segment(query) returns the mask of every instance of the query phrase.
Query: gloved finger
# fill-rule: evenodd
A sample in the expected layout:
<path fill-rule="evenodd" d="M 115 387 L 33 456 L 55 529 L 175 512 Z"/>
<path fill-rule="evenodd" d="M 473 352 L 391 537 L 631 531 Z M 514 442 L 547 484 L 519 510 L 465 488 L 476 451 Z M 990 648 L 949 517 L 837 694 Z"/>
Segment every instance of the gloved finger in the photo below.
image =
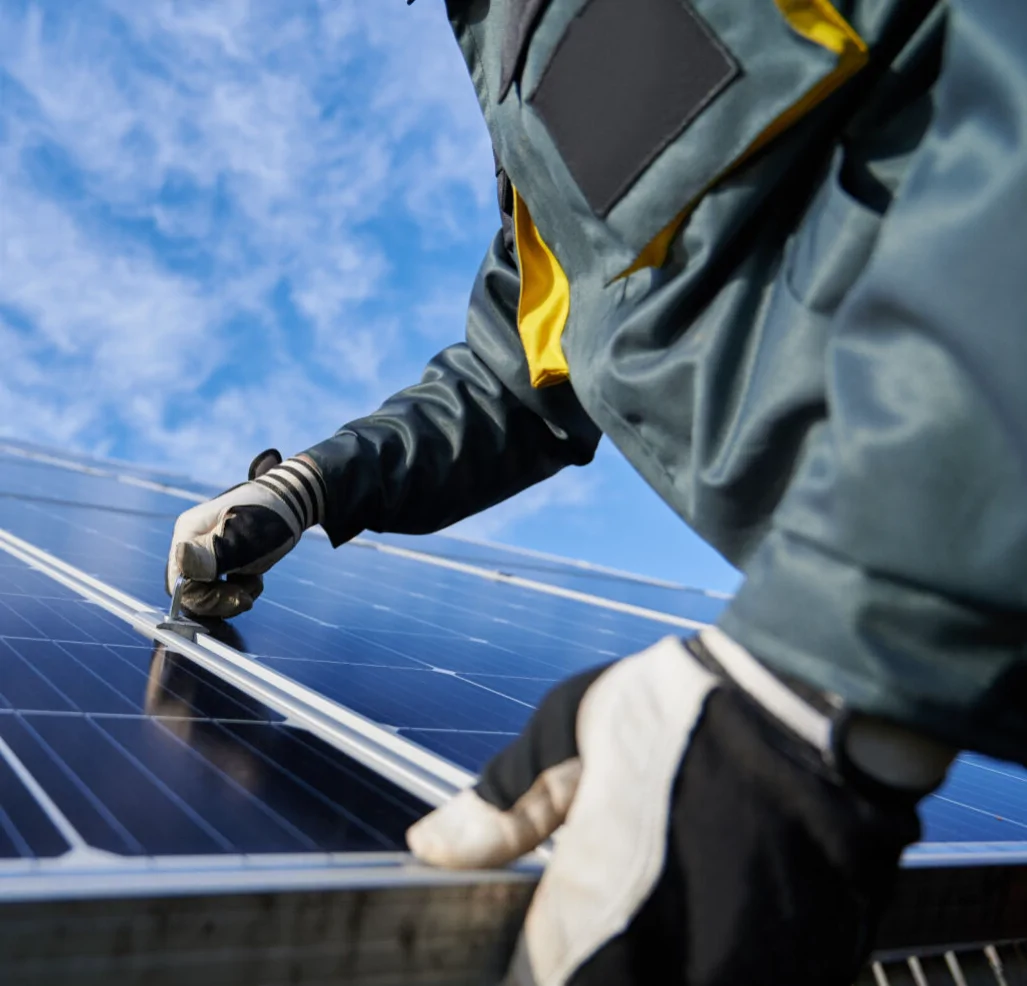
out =
<path fill-rule="evenodd" d="M 299 525 L 283 517 L 282 512 L 273 505 L 245 504 L 234 506 L 222 505 L 210 529 L 189 535 L 190 511 L 182 515 L 177 524 L 167 569 L 167 584 L 170 593 L 178 576 L 197 581 L 210 582 L 227 573 L 263 574 L 295 545 L 302 531 Z M 274 495 L 261 490 L 248 495 L 252 498 Z M 201 506 L 217 510 L 217 500 Z M 218 499 L 227 502 L 233 496 L 231 492 Z"/>
<path fill-rule="evenodd" d="M 263 581 L 260 575 L 231 574 L 222 580 L 212 581 L 188 581 L 183 588 L 182 604 L 187 613 L 200 617 L 224 619 L 231 618 L 249 610 L 263 590 Z"/>
<path fill-rule="evenodd" d="M 548 693 L 521 735 L 487 764 L 478 783 L 415 824 L 407 831 L 407 843 L 414 855 L 429 864 L 451 868 L 477 868 L 504 865 L 538 846 L 563 823 L 575 795 L 581 771 L 576 734 L 577 711 L 585 693 L 606 669 L 606 665 L 561 683 Z"/>
<path fill-rule="evenodd" d="M 320 521 L 327 493 L 323 479 L 313 463 L 302 457 L 266 469 L 277 454 L 263 453 L 250 469 L 260 475 L 186 511 L 176 521 L 166 572 L 166 587 L 170 595 L 178 576 L 199 581 L 211 581 L 228 572 L 260 574 L 266 571 L 295 545 L 305 529 Z"/>

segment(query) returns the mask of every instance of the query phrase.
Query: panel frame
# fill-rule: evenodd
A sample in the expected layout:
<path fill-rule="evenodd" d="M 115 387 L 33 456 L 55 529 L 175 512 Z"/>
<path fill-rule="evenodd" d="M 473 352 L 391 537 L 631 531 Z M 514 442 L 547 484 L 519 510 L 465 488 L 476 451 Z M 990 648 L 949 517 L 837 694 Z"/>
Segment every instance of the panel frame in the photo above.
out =
<path fill-rule="evenodd" d="M 129 887 L 123 875 L 115 882 L 93 881 L 55 888 L 59 896 L 25 895 L 0 899 L 0 947 L 5 975 L 22 984 L 73 981 L 80 984 L 133 983 L 149 986 L 187 981 L 194 986 L 245 986 L 269 976 L 276 981 L 343 981 L 356 984 L 497 984 L 509 960 L 535 883 L 508 870 L 498 875 L 467 873 L 445 876 L 400 863 L 395 866 L 316 867 L 275 875 L 265 874 L 245 886 L 222 879 L 202 891 L 185 883 L 196 875 L 185 871 L 175 888 L 147 886 L 145 872 Z"/>

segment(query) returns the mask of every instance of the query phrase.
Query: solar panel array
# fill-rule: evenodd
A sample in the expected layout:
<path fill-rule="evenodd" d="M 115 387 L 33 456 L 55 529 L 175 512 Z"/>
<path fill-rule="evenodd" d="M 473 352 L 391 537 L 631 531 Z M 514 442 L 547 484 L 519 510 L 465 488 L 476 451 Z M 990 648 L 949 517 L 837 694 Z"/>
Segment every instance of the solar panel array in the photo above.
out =
<path fill-rule="evenodd" d="M 88 847 L 126 856 L 378 851 L 400 849 L 405 828 L 427 809 L 422 803 L 310 734 L 284 725 L 281 715 L 160 644 L 150 643 L 120 620 L 11 557 L 0 554 L 0 857 L 56 856 L 72 848 Z"/>
<path fill-rule="evenodd" d="M 122 855 L 358 851 L 401 848 L 404 828 L 427 808 L 423 802 L 182 655 L 157 648 L 117 617 L 13 557 L 0 556 L 0 855 L 50 856 L 66 851 L 70 837 L 53 818 L 64 818 L 87 845 Z M 444 537 L 371 536 L 333 552 L 325 538 L 310 536 L 268 576 L 264 598 L 219 635 L 238 652 L 472 773 L 521 729 L 547 688 L 567 676 L 637 651 L 664 635 L 715 620 L 726 600 L 714 595 L 539 555 Z M 0 447 L 0 528 L 152 607 L 165 608 L 164 563 L 174 519 L 203 485 L 75 458 L 64 468 L 53 453 L 9 443 Z M 944 789 L 924 804 L 922 861 L 952 853 L 953 844 L 989 852 L 1027 849 L 1027 771 L 968 755 L 959 761 Z"/>

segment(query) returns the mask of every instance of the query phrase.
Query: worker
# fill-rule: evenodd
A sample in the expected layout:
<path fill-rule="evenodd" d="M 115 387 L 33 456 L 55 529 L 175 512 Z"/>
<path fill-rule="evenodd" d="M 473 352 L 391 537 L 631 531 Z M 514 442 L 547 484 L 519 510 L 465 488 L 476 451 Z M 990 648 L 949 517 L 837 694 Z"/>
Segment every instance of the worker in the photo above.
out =
<path fill-rule="evenodd" d="M 407 839 L 418 858 L 446 868 L 504 865 L 556 832 L 555 849 L 533 900 L 509 974 L 510 983 L 849 986 L 866 958 L 905 847 L 920 837 L 916 807 L 964 748 L 1027 763 L 1027 3 L 1000 0 L 467 0 L 446 7 L 494 143 L 502 223 L 472 286 L 465 341 L 438 354 L 417 383 L 293 459 L 267 454 L 244 484 L 183 514 L 175 528 L 167 579 L 188 578 L 187 607 L 227 618 L 252 606 L 265 572 L 315 524 L 338 546 L 362 531 L 417 533 L 439 530 L 591 457 L 604 433 L 681 518 L 742 571 L 746 580 L 715 627 L 684 640 L 674 638 L 558 685 L 540 705 L 523 735 L 487 765 L 478 783 L 416 824 Z"/>

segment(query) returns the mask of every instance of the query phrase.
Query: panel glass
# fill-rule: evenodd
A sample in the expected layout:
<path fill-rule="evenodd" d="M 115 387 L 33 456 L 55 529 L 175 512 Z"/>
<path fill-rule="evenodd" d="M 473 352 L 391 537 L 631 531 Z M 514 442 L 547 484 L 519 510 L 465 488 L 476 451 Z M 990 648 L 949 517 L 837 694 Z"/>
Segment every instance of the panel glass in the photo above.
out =
<path fill-rule="evenodd" d="M 720 594 L 711 594 L 701 589 L 655 584 L 645 579 L 575 564 L 570 560 L 566 561 L 524 553 L 498 545 L 469 542 L 442 535 L 417 536 L 396 534 L 365 534 L 368 539 L 507 574 L 704 622 L 714 622 L 728 603 Z"/>
<path fill-rule="evenodd" d="M 675 629 L 664 624 L 520 588 L 358 546 L 332 551 L 323 537 L 310 536 L 267 577 L 265 595 L 253 611 L 222 627 L 217 635 L 226 642 L 470 770 L 477 770 L 516 734 L 546 690 L 562 678 L 637 651 Z M 81 736 L 96 749 L 152 749 L 153 724 L 122 734 L 96 725 L 102 716 L 146 715 L 153 656 L 141 638 L 107 614 L 23 566 L 17 570 L 0 556 L 0 714 L 20 720 L 14 734 L 38 758 L 40 729 L 25 731 L 39 713 L 84 717 L 94 724 Z M 115 480 L 7 458 L 0 460 L 0 494 L 0 526 L 153 605 L 164 607 L 163 571 L 171 526 L 187 501 Z M 945 787 L 923 805 L 924 839 L 931 842 L 1018 842 L 1027 840 L 1027 775 L 1021 769 L 966 756 L 955 766 Z M 713 618 L 722 600 L 579 571 L 558 563 L 439 537 L 411 538 L 384 536 L 378 540 L 701 619 Z M 272 748 L 274 737 L 293 735 L 249 700 L 182 661 L 165 660 L 163 697 L 179 719 L 213 721 L 192 733 L 212 749 L 223 736 L 225 749 Z M 263 739 L 243 742 L 228 729 L 250 727 Z M 0 843 L 13 853 L 9 822 L 0 821 Z M 156 723 L 166 732 L 170 714 Z"/>
<path fill-rule="evenodd" d="M 69 845 L 5 757 L 0 757 L 0 858 L 35 858 L 61 855 L 69 849 Z"/>
<path fill-rule="evenodd" d="M 305 731 L 285 724 L 279 714 L 179 654 L 146 640 L 101 608 L 80 598 L 4 553 L 0 555 L 0 605 L 24 620 L 0 636 L 0 858 L 58 855 L 70 849 L 51 815 L 20 779 L 27 771 L 86 845 L 124 855 L 389 851 L 403 849 L 405 829 L 428 809 L 422 802 Z M 50 595 L 24 593 L 26 585 Z"/>
<path fill-rule="evenodd" d="M 478 772 L 488 760 L 515 739 L 517 733 L 464 731 L 444 729 L 438 730 L 401 729 L 400 734 L 423 746 L 427 749 L 472 772 Z"/>
<path fill-rule="evenodd" d="M 92 457 L 62 450 L 57 451 L 28 442 L 0 437 L 0 463 L 7 460 L 52 468 L 51 459 L 56 459 L 89 469 L 93 469 L 210 495 L 219 491 L 209 484 L 198 482 L 184 475 L 168 471 L 115 460 L 98 460 Z"/>
<path fill-rule="evenodd" d="M 1027 771 L 1014 764 L 998 763 L 977 755 L 963 754 L 951 770 L 946 783 L 935 795 L 924 802 L 921 811 L 924 842 L 1027 842 Z"/>

